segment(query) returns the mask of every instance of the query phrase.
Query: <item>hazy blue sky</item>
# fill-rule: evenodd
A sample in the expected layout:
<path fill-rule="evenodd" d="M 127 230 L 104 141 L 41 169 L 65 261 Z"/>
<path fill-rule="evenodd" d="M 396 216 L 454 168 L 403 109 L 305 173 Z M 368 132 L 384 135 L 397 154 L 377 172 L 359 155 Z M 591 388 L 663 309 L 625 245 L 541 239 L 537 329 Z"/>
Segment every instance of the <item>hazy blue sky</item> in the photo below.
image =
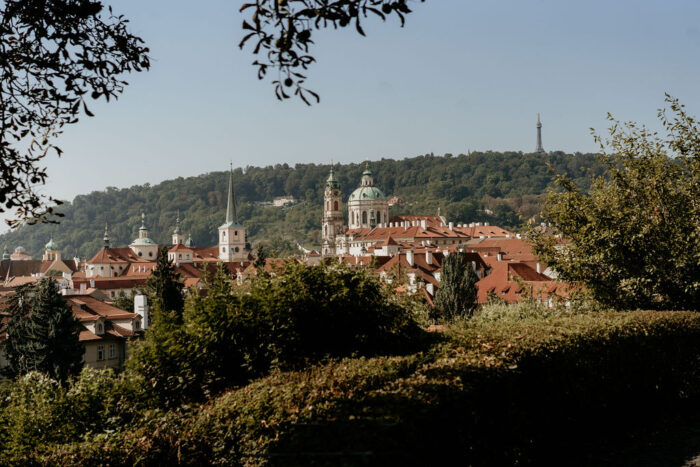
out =
<path fill-rule="evenodd" d="M 152 71 L 126 77 L 130 84 L 118 102 L 92 104 L 95 118 L 83 118 L 60 139 L 66 155 L 48 160 L 50 180 L 43 192 L 64 198 L 110 186 L 127 186 L 226 169 L 230 159 L 235 166 L 306 162 L 353 161 L 386 157 L 399 158 L 430 152 L 438 153 L 489 150 L 534 150 L 536 113 L 542 113 L 545 150 L 595 151 L 589 128 L 604 129 L 606 111 L 622 119 L 654 124 L 665 91 L 675 94 L 695 115 L 700 113 L 700 1 L 581 0 L 431 0 L 415 4 L 403 30 L 394 19 L 385 24 L 372 18 L 365 25 L 368 37 L 360 37 L 352 29 L 317 33 L 314 54 L 319 62 L 309 71 L 308 85 L 322 95 L 321 104 L 309 108 L 297 101 L 278 102 L 268 81 L 258 81 L 250 51 L 236 48 L 242 35 L 239 2 L 220 0 L 193 1 L 175 0 L 106 0 L 132 21 L 132 31 L 144 38 L 153 53 Z"/>

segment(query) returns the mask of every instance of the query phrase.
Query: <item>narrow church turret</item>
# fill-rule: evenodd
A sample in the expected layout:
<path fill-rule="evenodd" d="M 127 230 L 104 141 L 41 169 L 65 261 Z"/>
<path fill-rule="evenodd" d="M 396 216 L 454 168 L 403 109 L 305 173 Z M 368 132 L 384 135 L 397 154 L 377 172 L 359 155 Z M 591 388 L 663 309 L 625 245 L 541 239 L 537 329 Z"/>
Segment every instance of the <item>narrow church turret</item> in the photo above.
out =
<path fill-rule="evenodd" d="M 180 226 L 180 214 L 178 209 L 178 212 L 176 220 L 176 224 L 172 237 L 172 243 L 173 245 L 184 244 L 185 240 L 184 234 L 182 234 Z"/>

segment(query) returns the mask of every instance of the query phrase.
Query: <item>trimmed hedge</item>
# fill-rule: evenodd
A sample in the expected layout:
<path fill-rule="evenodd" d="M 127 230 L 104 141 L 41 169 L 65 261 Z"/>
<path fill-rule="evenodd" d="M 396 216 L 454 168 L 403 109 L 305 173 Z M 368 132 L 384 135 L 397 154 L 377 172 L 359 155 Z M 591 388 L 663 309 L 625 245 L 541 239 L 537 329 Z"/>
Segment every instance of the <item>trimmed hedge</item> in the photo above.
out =
<path fill-rule="evenodd" d="M 700 314 L 642 311 L 623 313 L 606 312 L 567 316 L 478 319 L 445 328 L 442 340 L 427 351 L 400 357 L 345 359 L 302 371 L 279 372 L 221 396 L 204 405 L 167 413 L 149 412 L 138 423 L 118 433 L 90 436 L 82 443 L 43 446 L 34 452 L 33 463 L 50 465 L 202 463 L 260 465 L 438 464 L 445 461 L 462 465 L 583 465 L 599 463 L 610 451 L 630 441 L 630 436 L 650 430 L 664 417 L 697 404 L 700 387 Z"/>

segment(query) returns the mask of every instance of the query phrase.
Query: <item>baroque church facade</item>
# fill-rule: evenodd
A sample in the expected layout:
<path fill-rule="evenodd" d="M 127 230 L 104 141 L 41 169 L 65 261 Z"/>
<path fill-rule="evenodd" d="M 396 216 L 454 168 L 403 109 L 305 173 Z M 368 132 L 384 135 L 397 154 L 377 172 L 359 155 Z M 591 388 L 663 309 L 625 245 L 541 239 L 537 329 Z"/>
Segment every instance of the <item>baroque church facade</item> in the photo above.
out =
<path fill-rule="evenodd" d="M 367 162 L 359 187 L 352 192 L 348 199 L 348 216 L 347 223 L 344 223 L 342 211 L 342 193 L 332 167 L 326 183 L 324 194 L 324 210 L 322 228 L 322 256 L 329 257 L 339 254 L 347 253 L 349 241 L 348 235 L 352 230 L 373 229 L 386 226 L 389 219 L 389 212 L 388 199 L 380 189 L 374 185 L 374 179 Z"/>

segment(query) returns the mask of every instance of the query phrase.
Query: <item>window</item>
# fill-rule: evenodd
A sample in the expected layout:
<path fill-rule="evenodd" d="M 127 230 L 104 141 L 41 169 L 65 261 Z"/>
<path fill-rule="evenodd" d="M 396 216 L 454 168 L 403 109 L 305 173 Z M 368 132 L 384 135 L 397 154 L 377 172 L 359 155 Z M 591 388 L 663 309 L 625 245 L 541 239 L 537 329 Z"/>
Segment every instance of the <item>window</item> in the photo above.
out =
<path fill-rule="evenodd" d="M 381 213 L 379 212 L 377 212 L 377 220 L 376 218 L 377 224 L 381 223 Z"/>
<path fill-rule="evenodd" d="M 226 235 L 226 232 L 224 231 L 222 231 L 222 239 L 225 239 Z"/>
<path fill-rule="evenodd" d="M 362 224 L 366 224 L 367 222 L 367 213 L 368 212 L 364 211 L 362 213 Z"/>
<path fill-rule="evenodd" d="M 153 256 L 153 252 L 152 251 L 148 253 L 148 256 L 151 257 Z"/>
<path fill-rule="evenodd" d="M 237 252 L 239 251 L 239 247 L 235 247 L 234 251 Z"/>
<path fill-rule="evenodd" d="M 226 251 L 226 247 L 222 247 L 222 253 L 225 253 Z"/>
<path fill-rule="evenodd" d="M 97 359 L 98 361 L 102 361 L 105 359 L 104 350 L 104 346 L 102 345 L 98 345 L 97 348 Z"/>
<path fill-rule="evenodd" d="M 182 259 L 182 254 L 178 254 L 178 259 Z"/>
<path fill-rule="evenodd" d="M 238 235 L 238 231 L 234 231 L 234 236 L 237 236 Z"/>
<path fill-rule="evenodd" d="M 334 201 L 334 210 L 336 210 L 337 212 L 338 208 L 338 201 Z"/>
<path fill-rule="evenodd" d="M 108 347 L 108 354 L 110 359 L 112 359 L 116 358 L 116 348 L 115 344 L 111 343 Z"/>
<path fill-rule="evenodd" d="M 100 323 L 98 323 L 96 327 L 97 333 L 99 334 L 103 333 L 103 325 Z"/>
<path fill-rule="evenodd" d="M 140 250 L 138 253 L 139 258 L 140 257 L 142 256 L 142 252 Z"/>
<path fill-rule="evenodd" d="M 137 321 L 135 321 L 134 324 L 134 328 L 135 330 L 139 330 L 140 328 L 140 323 Z"/>

